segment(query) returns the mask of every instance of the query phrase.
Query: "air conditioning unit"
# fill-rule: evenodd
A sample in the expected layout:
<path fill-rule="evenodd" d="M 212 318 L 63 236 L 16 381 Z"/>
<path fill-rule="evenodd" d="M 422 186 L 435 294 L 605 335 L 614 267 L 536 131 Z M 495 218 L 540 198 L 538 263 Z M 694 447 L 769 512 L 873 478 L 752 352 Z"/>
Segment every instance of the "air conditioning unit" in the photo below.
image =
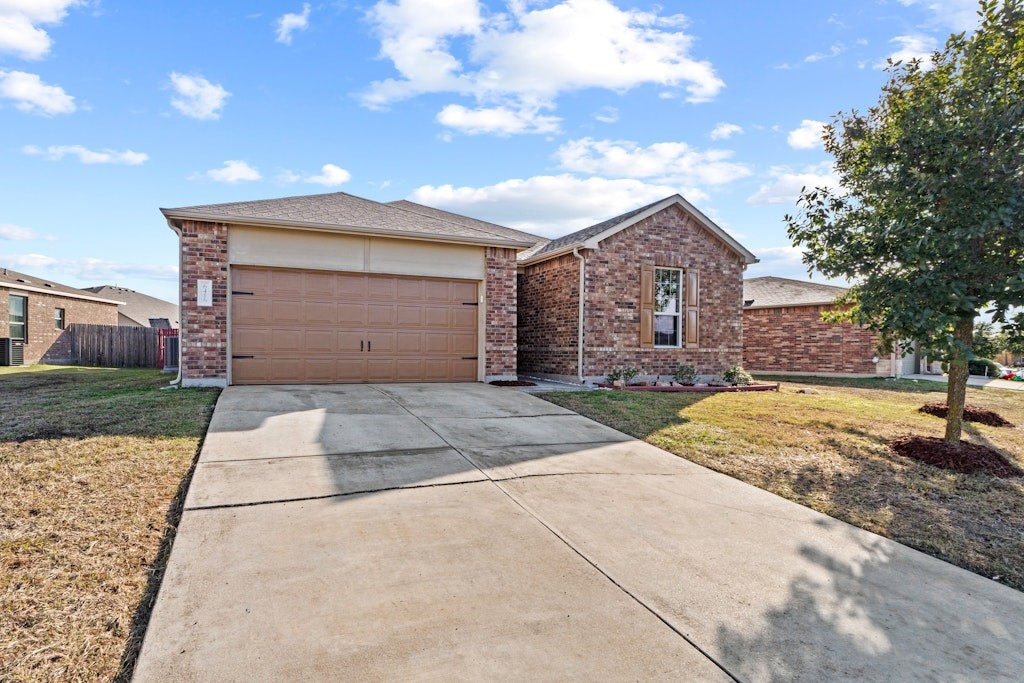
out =
<path fill-rule="evenodd" d="M 0 366 L 20 366 L 24 365 L 24 341 L 20 339 L 4 338 L 0 338 Z"/>

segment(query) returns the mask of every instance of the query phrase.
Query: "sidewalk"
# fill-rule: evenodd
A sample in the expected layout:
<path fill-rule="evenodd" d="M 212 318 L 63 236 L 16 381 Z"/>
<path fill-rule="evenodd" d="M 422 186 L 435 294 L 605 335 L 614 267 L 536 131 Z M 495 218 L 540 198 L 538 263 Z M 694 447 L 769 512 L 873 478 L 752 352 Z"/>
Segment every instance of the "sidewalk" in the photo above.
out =
<path fill-rule="evenodd" d="M 1024 382 L 1020 382 L 976 376 L 971 376 L 968 380 L 968 385 L 973 387 L 994 388 L 1018 391 L 1024 391 Z M 914 374 L 910 375 L 901 375 L 901 379 L 919 380 L 936 382 L 947 383 L 948 379 L 945 375 Z"/>

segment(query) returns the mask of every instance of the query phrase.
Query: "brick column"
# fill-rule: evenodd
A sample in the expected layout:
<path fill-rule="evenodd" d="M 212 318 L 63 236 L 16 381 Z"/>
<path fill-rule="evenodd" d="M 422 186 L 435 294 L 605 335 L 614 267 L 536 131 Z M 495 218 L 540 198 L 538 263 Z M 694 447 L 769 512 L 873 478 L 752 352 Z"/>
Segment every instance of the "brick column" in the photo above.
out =
<path fill-rule="evenodd" d="M 228 229 L 226 224 L 195 221 L 184 221 L 181 228 L 181 248 L 182 252 L 181 271 L 180 316 L 182 365 L 181 369 L 183 386 L 226 386 L 228 366 L 228 327 L 227 314 L 228 260 L 227 245 Z M 199 307 L 197 301 L 197 283 L 200 279 L 212 281 L 212 307 Z"/>
<path fill-rule="evenodd" d="M 517 294 L 516 253 L 514 249 L 487 247 L 486 252 L 486 280 L 485 285 L 486 307 L 485 350 L 486 354 L 485 381 L 515 379 L 517 375 Z"/>

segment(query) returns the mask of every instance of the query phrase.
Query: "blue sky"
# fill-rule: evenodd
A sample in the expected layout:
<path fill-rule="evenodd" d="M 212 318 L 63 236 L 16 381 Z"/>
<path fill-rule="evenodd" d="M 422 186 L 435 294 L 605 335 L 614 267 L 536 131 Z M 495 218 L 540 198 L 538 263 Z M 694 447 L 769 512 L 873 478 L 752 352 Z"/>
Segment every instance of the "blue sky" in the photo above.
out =
<path fill-rule="evenodd" d="M 624 0 L 384 0 L 380 2 L 255 2 L 71 0 L 0 0 L 0 265 L 77 286 L 116 284 L 177 301 L 177 242 L 157 208 L 338 191 L 384 201 L 405 198 L 554 238 L 679 191 L 762 259 L 747 274 L 807 277 L 781 219 L 792 210 L 801 186 L 833 183 L 829 160 L 820 147 L 819 126 L 840 111 L 867 108 L 877 101 L 885 58 L 925 55 L 953 33 L 977 25 L 975 0 L 897 0 L 686 2 L 643 3 Z"/>

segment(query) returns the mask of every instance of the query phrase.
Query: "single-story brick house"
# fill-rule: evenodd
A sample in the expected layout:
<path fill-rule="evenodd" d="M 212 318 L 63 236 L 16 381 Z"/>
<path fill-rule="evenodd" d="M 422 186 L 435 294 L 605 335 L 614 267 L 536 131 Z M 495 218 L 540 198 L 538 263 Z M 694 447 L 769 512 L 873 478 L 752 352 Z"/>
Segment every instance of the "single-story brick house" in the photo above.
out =
<path fill-rule="evenodd" d="M 836 325 L 821 320 L 821 313 L 836 309 L 835 299 L 848 290 L 842 287 L 775 277 L 760 277 L 743 280 L 743 365 L 747 371 L 801 375 L 866 376 L 896 376 L 935 371 L 935 367 L 914 347 L 906 356 L 899 352 L 880 352 L 878 334 L 851 323 Z"/>
<path fill-rule="evenodd" d="M 742 363 L 742 276 L 747 265 L 757 261 L 756 257 L 678 194 L 535 247 L 519 256 L 518 335 L 519 374 L 575 382 L 600 380 L 616 368 L 635 367 L 643 378 L 668 377 L 680 364 L 694 366 L 701 375 L 710 376 Z"/>
<path fill-rule="evenodd" d="M 678 194 L 554 241 L 509 228 L 405 201 L 381 203 L 342 193 L 160 210 L 180 239 L 182 383 L 188 386 L 277 383 L 424 381 L 487 381 L 516 378 L 518 374 L 596 380 L 612 368 L 632 364 L 648 374 L 667 374 L 684 362 L 710 375 L 742 361 L 742 271 L 757 259 Z"/>
<path fill-rule="evenodd" d="M 5 268 L 0 268 L 0 318 L 3 322 L 0 338 L 23 340 L 23 356 L 25 364 L 71 362 L 72 352 L 67 326 L 75 323 L 86 324 L 116 325 L 118 317 L 117 308 L 120 301 Z"/>
<path fill-rule="evenodd" d="M 119 300 L 123 302 L 118 309 L 118 325 L 124 327 L 142 327 L 166 329 L 178 329 L 180 325 L 179 320 L 179 308 L 176 304 L 127 288 L 114 285 L 103 285 L 83 288 L 100 296 Z"/>

